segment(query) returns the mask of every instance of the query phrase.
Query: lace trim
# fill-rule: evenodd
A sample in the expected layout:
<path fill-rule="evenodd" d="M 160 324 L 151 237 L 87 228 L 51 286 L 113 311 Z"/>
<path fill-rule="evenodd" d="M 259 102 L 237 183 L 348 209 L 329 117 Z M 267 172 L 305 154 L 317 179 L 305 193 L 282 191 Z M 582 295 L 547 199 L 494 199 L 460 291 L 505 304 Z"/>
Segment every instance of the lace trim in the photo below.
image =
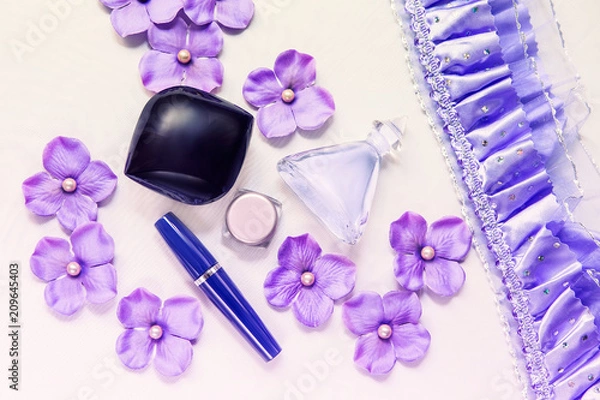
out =
<path fill-rule="evenodd" d="M 454 161 L 450 156 L 444 144 L 442 135 L 432 115 L 436 115 L 426 103 L 422 95 L 417 75 L 414 66 L 420 66 L 411 59 L 411 54 L 401 13 L 396 5 L 397 0 L 390 0 L 390 6 L 395 19 L 400 28 L 400 37 L 403 48 L 408 52 L 405 59 L 413 87 L 420 106 L 435 137 L 440 145 L 440 150 L 450 173 L 450 178 L 457 197 L 461 205 L 461 213 L 473 231 L 479 219 L 467 209 L 467 199 L 464 195 L 461 186 L 453 169 Z M 501 323 L 508 351 L 512 360 L 513 368 L 517 381 L 520 385 L 521 398 L 525 400 L 529 399 L 528 375 L 516 353 L 513 347 L 512 327 L 506 312 L 506 308 L 501 303 L 501 297 L 496 294 L 497 286 L 494 282 L 496 276 L 490 268 L 494 262 L 487 249 L 487 240 L 475 231 L 473 242 L 476 251 L 482 261 L 486 276 L 490 289 L 490 293 L 494 293 L 492 298 Z M 597 169 L 600 176 L 600 168 Z"/>
<path fill-rule="evenodd" d="M 519 16 L 518 4 L 516 0 L 512 0 L 513 6 L 515 12 L 517 28 L 523 48 L 524 58 L 529 61 L 535 76 L 541 85 L 545 100 L 547 103 L 551 111 L 559 144 L 562 146 L 565 156 L 570 164 L 573 174 L 573 180 L 580 195 L 583 196 L 583 190 L 581 186 L 577 167 L 571 155 L 565 139 L 563 130 L 560 122 L 557 117 L 557 109 L 546 88 L 548 87 L 543 80 L 534 57 L 529 54 L 526 33 L 523 31 Z M 560 199 L 562 204 L 570 216 L 572 220 L 574 220 L 568 202 L 564 199 Z M 563 40 L 563 48 L 564 46 L 564 40 L 561 31 L 559 31 L 561 40 Z M 554 13 L 554 5 L 551 3 L 552 9 Z"/>
<path fill-rule="evenodd" d="M 532 388 L 537 399 L 551 399 L 553 394 L 544 360 L 545 359 L 534 324 L 534 320 L 529 311 L 528 299 L 521 282 L 515 271 L 515 265 L 510 248 L 503 238 L 503 233 L 497 222 L 494 210 L 483 189 L 483 180 L 479 173 L 480 166 L 467 139 L 465 130 L 460 122 L 445 81 L 440 71 L 440 60 L 433 56 L 435 46 L 430 37 L 430 32 L 425 16 L 425 8 L 420 0 L 406 0 L 405 9 L 410 14 L 412 30 L 415 36 L 415 47 L 419 54 L 419 60 L 424 69 L 425 79 L 431 88 L 431 96 L 437 105 L 437 113 L 443 121 L 449 134 L 451 146 L 463 171 L 463 181 L 467 188 L 474 207 L 475 215 L 481 220 L 481 226 L 489 245 L 497 260 L 497 266 L 502 275 L 504 285 L 508 291 L 508 298 L 512 306 L 514 318 L 518 326 L 518 332 L 523 344 L 522 352 L 525 358 Z"/>

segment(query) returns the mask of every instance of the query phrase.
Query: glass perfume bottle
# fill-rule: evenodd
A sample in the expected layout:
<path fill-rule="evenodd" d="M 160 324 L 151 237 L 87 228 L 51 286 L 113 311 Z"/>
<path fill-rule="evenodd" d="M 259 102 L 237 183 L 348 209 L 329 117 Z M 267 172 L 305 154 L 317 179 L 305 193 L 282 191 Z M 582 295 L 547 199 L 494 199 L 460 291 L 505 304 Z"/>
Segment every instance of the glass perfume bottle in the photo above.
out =
<path fill-rule="evenodd" d="M 324 147 L 302 152 L 288 156 L 279 161 L 277 168 L 284 181 L 333 234 L 348 244 L 356 244 L 365 230 L 377 182 L 382 156 L 399 147 L 406 120 L 406 116 L 389 121 L 376 121 L 366 140 Z"/>

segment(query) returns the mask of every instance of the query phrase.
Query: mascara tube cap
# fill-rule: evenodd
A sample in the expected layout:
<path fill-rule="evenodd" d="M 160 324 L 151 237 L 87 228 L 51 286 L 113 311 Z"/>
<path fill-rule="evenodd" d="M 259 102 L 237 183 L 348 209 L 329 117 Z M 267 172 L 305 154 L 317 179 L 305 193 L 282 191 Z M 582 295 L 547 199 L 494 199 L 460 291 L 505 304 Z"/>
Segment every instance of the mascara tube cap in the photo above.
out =
<path fill-rule="evenodd" d="M 155 226 L 195 282 L 211 301 L 225 316 L 262 357 L 265 361 L 269 361 L 279 354 L 281 349 L 252 307 L 246 300 L 232 280 L 212 255 L 200 241 L 173 213 L 169 212 L 156 222 Z"/>
<path fill-rule="evenodd" d="M 195 281 L 205 274 L 210 268 L 218 264 L 215 258 L 181 220 L 171 212 L 169 212 L 156 222 L 155 226 L 191 277 Z"/>

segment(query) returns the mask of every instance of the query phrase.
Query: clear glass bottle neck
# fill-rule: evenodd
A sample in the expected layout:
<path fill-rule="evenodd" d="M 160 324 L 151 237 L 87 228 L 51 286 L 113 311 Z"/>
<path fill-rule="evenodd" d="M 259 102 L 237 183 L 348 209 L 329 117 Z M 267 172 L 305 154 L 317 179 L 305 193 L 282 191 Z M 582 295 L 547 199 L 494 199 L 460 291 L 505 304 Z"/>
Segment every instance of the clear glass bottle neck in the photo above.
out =
<path fill-rule="evenodd" d="M 374 121 L 374 127 L 369 134 L 366 140 L 366 142 L 373 146 L 376 150 L 380 157 L 382 157 L 386 154 L 390 153 L 393 150 L 400 150 L 402 137 L 406 123 L 406 117 L 401 117 L 393 120 L 379 121 Z"/>

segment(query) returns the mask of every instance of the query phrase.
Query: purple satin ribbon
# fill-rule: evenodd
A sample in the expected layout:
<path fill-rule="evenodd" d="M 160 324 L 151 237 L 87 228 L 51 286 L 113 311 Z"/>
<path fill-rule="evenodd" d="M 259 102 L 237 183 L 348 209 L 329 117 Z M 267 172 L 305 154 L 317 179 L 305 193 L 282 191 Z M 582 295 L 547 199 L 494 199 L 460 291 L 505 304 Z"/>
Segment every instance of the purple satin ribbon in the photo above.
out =
<path fill-rule="evenodd" d="M 442 141 L 448 151 L 474 225 L 481 229 L 475 236 L 490 249 L 485 261 L 494 260 L 498 268 L 494 272 L 507 299 L 501 302 L 506 308 L 523 375 L 528 378 L 530 394 L 538 399 L 579 399 L 586 393 L 600 393 L 600 334 L 600 284 L 600 251 L 590 233 L 578 224 L 569 221 L 570 212 L 565 199 L 574 199 L 569 205 L 576 205 L 581 196 L 567 150 L 559 135 L 568 123 L 564 100 L 555 92 L 550 78 L 537 68 L 538 48 L 526 1 L 510 0 L 394 0 L 410 44 L 415 78 L 419 81 L 429 114 L 443 130 Z"/>

